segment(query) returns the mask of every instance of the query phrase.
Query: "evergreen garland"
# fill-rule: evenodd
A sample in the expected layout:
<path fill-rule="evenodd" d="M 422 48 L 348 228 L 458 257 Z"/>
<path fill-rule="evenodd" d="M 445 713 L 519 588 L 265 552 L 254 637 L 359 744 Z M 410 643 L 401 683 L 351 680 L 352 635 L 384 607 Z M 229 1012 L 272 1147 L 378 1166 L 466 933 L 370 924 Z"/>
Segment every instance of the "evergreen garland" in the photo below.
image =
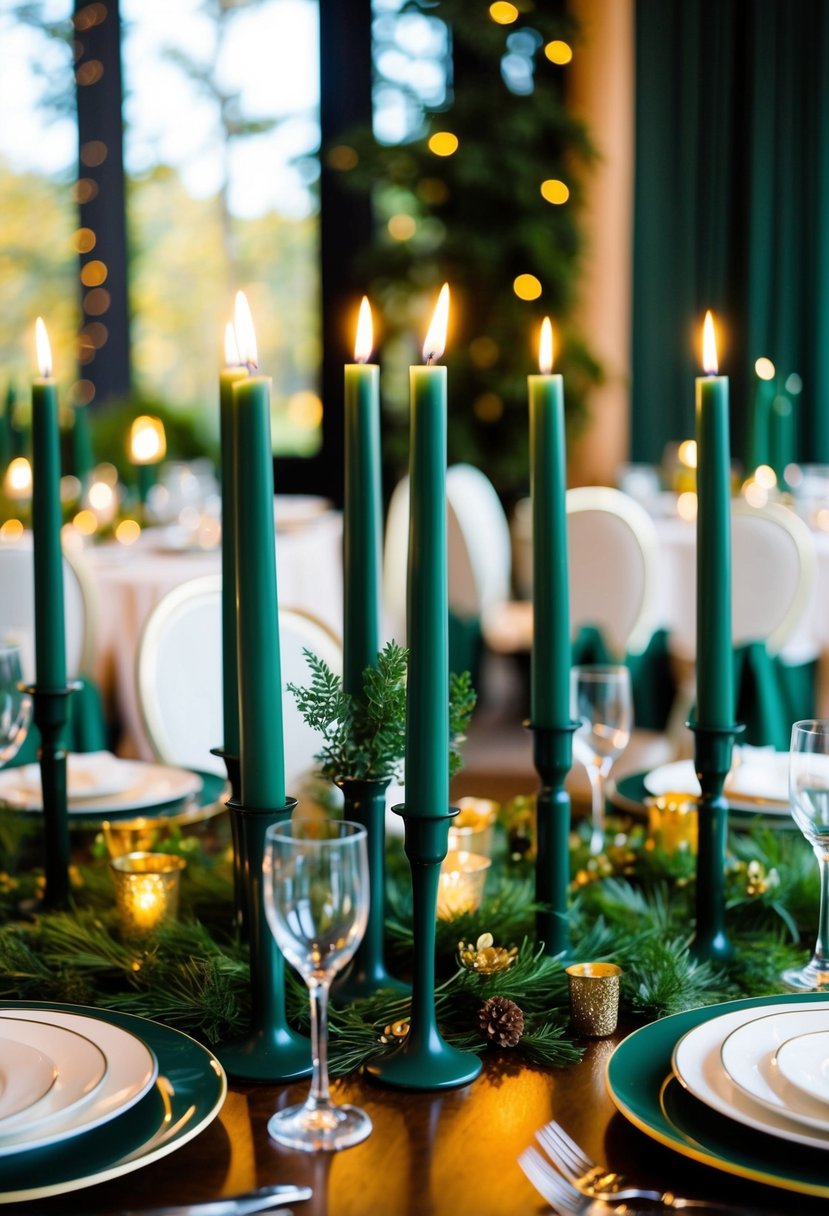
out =
<path fill-rule="evenodd" d="M 652 849 L 641 826 L 619 837 L 590 868 L 585 840 L 573 836 L 572 959 L 612 960 L 623 966 L 622 1009 L 629 1016 L 646 1019 L 725 999 L 779 992 L 779 972 L 806 953 L 799 933 L 812 934 L 817 920 L 818 876 L 811 852 L 799 833 L 757 826 L 731 838 L 727 884 L 730 932 L 736 948 L 734 960 L 718 967 L 693 960 L 686 943 L 693 907 L 693 885 L 686 855 L 665 856 Z M 246 954 L 232 933 L 232 882 L 230 857 L 206 853 L 194 838 L 174 840 L 170 847 L 186 854 L 181 921 L 138 943 L 119 938 L 107 865 L 103 858 L 73 870 L 73 910 L 19 919 L 19 899 L 39 890 L 39 874 L 28 868 L 12 874 L 13 855 L 22 856 L 20 832 L 0 814 L 0 844 L 14 847 L 0 854 L 0 895 L 8 920 L 0 929 L 0 998 L 63 1001 L 133 1012 L 174 1025 L 212 1044 L 239 1035 L 247 1021 L 249 1000 Z M 438 922 L 437 1018 L 448 1043 L 475 1051 L 508 1051 L 532 1065 L 561 1066 L 580 1058 L 581 1045 L 569 1029 L 568 981 L 561 962 L 547 957 L 534 939 L 535 904 L 530 862 L 510 864 L 503 847 L 481 911 Z M 384 992 L 341 1006 L 334 997 L 330 1023 L 331 1074 L 347 1074 L 394 1045 L 406 1033 L 410 1001 L 401 995 Z M 405 967 L 412 943 L 404 860 L 392 854 L 389 876 L 388 940 Z M 516 1004 L 523 1014 L 524 1031 L 515 1047 L 499 1047 L 489 1041 L 480 1026 L 480 1008 L 493 996 Z M 304 983 L 288 972 L 288 1009 L 291 1022 L 307 1028 L 308 1002 Z M 476 939 L 510 965 L 490 973 L 468 965 Z"/>

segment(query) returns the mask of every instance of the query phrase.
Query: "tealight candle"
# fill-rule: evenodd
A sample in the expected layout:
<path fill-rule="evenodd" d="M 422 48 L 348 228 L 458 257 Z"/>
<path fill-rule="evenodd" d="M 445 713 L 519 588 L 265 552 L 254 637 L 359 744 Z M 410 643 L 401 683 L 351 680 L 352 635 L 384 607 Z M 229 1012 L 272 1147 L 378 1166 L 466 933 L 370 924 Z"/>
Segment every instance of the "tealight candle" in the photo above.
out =
<path fill-rule="evenodd" d="M 692 856 L 696 856 L 698 839 L 698 822 L 697 799 L 687 794 L 667 794 L 645 799 L 648 816 L 648 837 L 654 846 L 670 856 L 684 851 Z"/>
<path fill-rule="evenodd" d="M 587 962 L 570 965 L 566 969 L 569 986 L 572 1024 L 578 1033 L 589 1037 L 604 1037 L 613 1033 L 617 1025 L 621 970 L 617 965 L 605 962 Z"/>
<path fill-rule="evenodd" d="M 115 880 L 115 901 L 122 934 L 126 937 L 141 936 L 158 930 L 163 924 L 177 918 L 180 875 L 186 864 L 183 858 L 173 855 L 156 853 L 136 852 L 113 858 L 110 863 Z"/>
<path fill-rule="evenodd" d="M 451 821 L 449 832 L 449 851 L 472 853 L 488 857 L 492 850 L 493 830 L 499 804 L 492 800 L 469 797 L 458 799 L 459 814 Z"/>
<path fill-rule="evenodd" d="M 486 877 L 491 861 L 488 857 L 461 851 L 448 852 L 441 866 L 437 903 L 437 914 L 439 919 L 449 919 L 460 914 L 480 910 Z"/>

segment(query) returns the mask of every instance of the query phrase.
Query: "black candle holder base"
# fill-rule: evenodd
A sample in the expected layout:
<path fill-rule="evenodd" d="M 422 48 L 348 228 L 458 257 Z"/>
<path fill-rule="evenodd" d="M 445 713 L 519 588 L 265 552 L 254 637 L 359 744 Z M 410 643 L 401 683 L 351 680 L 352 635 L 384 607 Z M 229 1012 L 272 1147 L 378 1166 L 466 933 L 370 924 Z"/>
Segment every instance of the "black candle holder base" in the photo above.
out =
<path fill-rule="evenodd" d="M 239 867 L 239 849 L 236 837 L 237 818 L 231 813 L 230 818 L 233 870 L 233 903 L 234 911 L 233 918 L 234 928 L 240 941 L 246 940 L 245 903 Z M 239 755 L 225 751 L 222 747 L 210 748 L 210 753 L 223 761 L 231 789 L 231 797 L 225 805 L 229 806 L 231 801 L 236 804 L 241 804 L 241 760 Z"/>
<path fill-rule="evenodd" d="M 443 814 L 427 816 L 412 814 L 405 805 L 392 808 L 405 820 L 405 851 L 411 865 L 413 897 L 413 979 L 410 1029 L 401 1046 L 392 1053 L 371 1061 L 366 1068 L 367 1074 L 381 1083 L 394 1087 L 415 1090 L 439 1090 L 466 1085 L 477 1078 L 482 1068 L 481 1060 L 474 1054 L 451 1047 L 442 1039 L 437 1024 L 435 1006 L 435 949 L 438 887 L 441 863 L 447 854 L 449 820 L 458 813 L 457 808 L 448 808 Z"/>
<path fill-rule="evenodd" d="M 733 947 L 728 937 L 725 924 L 725 876 L 728 821 L 728 808 L 723 792 L 725 778 L 731 766 L 734 738 L 745 729 L 741 723 L 726 727 L 710 727 L 691 721 L 685 724 L 695 735 L 695 765 L 702 792 L 698 805 L 698 833 L 695 931 L 690 943 L 691 954 L 700 961 L 724 962 L 733 956 Z"/>
<path fill-rule="evenodd" d="M 536 805 L 537 843 L 536 872 L 536 900 L 542 907 L 537 917 L 537 933 L 547 956 L 564 957 L 570 948 L 569 933 L 568 895 L 570 881 L 569 844 L 571 817 L 571 800 L 564 783 L 572 765 L 573 735 L 581 723 L 572 722 L 562 727 L 544 727 L 526 723 L 534 736 L 534 763 L 541 782 Z"/>
<path fill-rule="evenodd" d="M 44 908 L 54 910 L 65 909 L 69 904 L 69 862 L 70 852 L 67 804 L 66 745 L 65 736 L 69 713 L 69 698 L 81 685 L 75 680 L 62 688 L 48 689 L 36 684 L 19 686 L 33 701 L 33 720 L 40 734 L 39 760 L 42 789 L 45 887 L 43 901 Z"/>

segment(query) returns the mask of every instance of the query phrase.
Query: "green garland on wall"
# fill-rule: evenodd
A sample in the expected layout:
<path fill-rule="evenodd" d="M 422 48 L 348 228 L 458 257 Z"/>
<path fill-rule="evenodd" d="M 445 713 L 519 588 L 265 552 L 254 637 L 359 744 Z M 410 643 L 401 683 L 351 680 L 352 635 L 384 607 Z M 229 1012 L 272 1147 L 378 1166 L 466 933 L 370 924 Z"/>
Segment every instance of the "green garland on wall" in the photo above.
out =
<path fill-rule="evenodd" d="M 734 962 L 720 969 L 693 961 L 685 944 L 693 907 L 693 863 L 686 853 L 670 857 L 655 850 L 640 826 L 618 833 L 602 858 L 589 859 L 583 838 L 573 835 L 572 959 L 612 960 L 623 966 L 622 1004 L 627 1014 L 648 1019 L 718 1000 L 780 991 L 779 971 L 806 953 L 799 935 L 812 933 L 817 920 L 818 882 L 813 856 L 798 832 L 774 830 L 759 824 L 731 838 L 727 882 L 730 931 L 736 948 Z M 182 893 L 182 920 L 139 944 L 119 938 L 111 882 L 104 858 L 73 870 L 74 910 L 20 919 L 19 910 L 36 894 L 42 881 L 36 871 L 21 866 L 23 841 L 19 821 L 0 815 L 0 904 L 7 920 L 0 930 L 0 998 L 65 1001 L 128 1011 L 169 1023 L 214 1044 L 243 1030 L 248 1008 L 247 967 L 243 950 L 231 933 L 232 880 L 229 854 L 208 854 L 195 838 L 173 839 L 168 847 L 188 857 Z M 531 861 L 510 862 L 500 833 L 501 850 L 481 913 L 438 922 L 437 1018 L 448 1041 L 465 1049 L 509 1051 L 531 1064 L 561 1066 L 580 1058 L 581 1044 L 569 1029 L 567 978 L 561 962 L 547 958 L 532 938 L 535 913 Z M 347 1074 L 392 1045 L 408 1031 L 408 1001 L 396 994 L 384 993 L 332 1009 L 330 1050 L 333 1075 Z M 404 971 L 412 942 L 404 859 L 393 854 L 389 865 L 389 945 Z M 523 1015 L 523 1031 L 514 1047 L 501 1047 L 489 1039 L 479 1020 L 483 1003 L 496 996 L 516 1005 Z M 308 1003 L 304 985 L 289 977 L 289 1012 L 298 1026 L 306 1024 Z"/>

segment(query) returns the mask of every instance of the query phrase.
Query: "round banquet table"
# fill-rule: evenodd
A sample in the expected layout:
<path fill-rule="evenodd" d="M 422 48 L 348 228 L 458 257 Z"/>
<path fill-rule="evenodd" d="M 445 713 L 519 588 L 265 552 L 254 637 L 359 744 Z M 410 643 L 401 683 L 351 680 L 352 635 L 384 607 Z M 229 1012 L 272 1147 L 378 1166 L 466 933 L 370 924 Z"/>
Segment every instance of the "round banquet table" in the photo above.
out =
<path fill-rule="evenodd" d="M 304 1098 L 308 1081 L 289 1086 L 232 1087 L 219 1118 L 194 1140 L 166 1158 L 119 1179 L 54 1199 L 15 1206 L 15 1211 L 96 1216 L 217 1198 L 273 1183 L 309 1184 L 314 1191 L 311 1201 L 290 1205 L 297 1216 L 539 1216 L 550 1210 L 521 1172 L 516 1160 L 540 1126 L 555 1117 L 589 1154 L 642 1184 L 670 1188 L 681 1195 L 738 1203 L 759 1214 L 797 1211 L 801 1215 L 826 1211 L 826 1202 L 746 1182 L 687 1160 L 650 1140 L 616 1112 L 605 1090 L 604 1073 L 609 1054 L 631 1024 L 609 1039 L 589 1041 L 582 1063 L 552 1070 L 532 1069 L 511 1062 L 508 1051 L 487 1059 L 482 1076 L 470 1086 L 441 1093 L 411 1093 L 385 1089 L 360 1076 L 333 1084 L 334 1100 L 355 1102 L 370 1113 L 375 1131 L 363 1144 L 337 1154 L 303 1154 L 279 1148 L 268 1138 L 266 1122 L 275 1109 Z"/>
<path fill-rule="evenodd" d="M 145 733 L 137 701 L 135 685 L 135 660 L 141 633 L 153 609 L 167 593 L 188 580 L 221 573 L 220 550 L 168 551 L 156 546 L 151 529 L 131 548 L 113 542 L 86 549 L 82 555 L 96 592 L 95 651 L 93 675 L 112 706 L 122 728 L 118 746 L 120 755 L 153 760 L 154 754 Z M 308 610 L 341 636 L 342 630 L 342 516 L 330 510 L 307 522 L 276 532 L 277 582 L 281 606 Z"/>

